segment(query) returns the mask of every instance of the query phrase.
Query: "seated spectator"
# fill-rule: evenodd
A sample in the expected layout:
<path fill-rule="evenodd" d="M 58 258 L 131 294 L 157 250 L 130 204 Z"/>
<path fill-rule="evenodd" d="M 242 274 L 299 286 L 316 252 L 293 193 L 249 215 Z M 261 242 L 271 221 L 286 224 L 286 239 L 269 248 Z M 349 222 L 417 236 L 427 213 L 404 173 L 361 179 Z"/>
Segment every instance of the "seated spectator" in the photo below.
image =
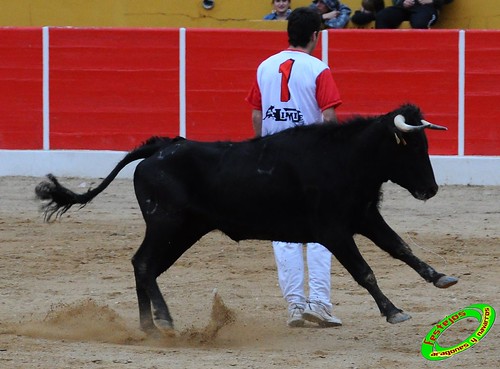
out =
<path fill-rule="evenodd" d="M 454 0 L 393 0 L 393 6 L 386 7 L 386 8 L 376 14 L 376 21 L 375 28 L 380 29 L 391 29 L 398 28 L 403 21 L 409 21 L 412 28 L 417 29 L 428 29 L 437 21 L 441 7 L 445 4 L 451 3 Z"/>
<path fill-rule="evenodd" d="M 291 0 L 272 0 L 271 2 L 274 8 L 272 12 L 264 17 L 263 19 L 266 20 L 287 20 L 292 11 L 290 6 L 291 4 Z"/>
<path fill-rule="evenodd" d="M 351 22 L 359 26 L 365 25 L 375 20 L 375 15 L 380 11 L 385 8 L 384 0 L 362 0 L 361 5 L 361 10 L 356 10 L 354 14 L 351 18 Z"/>
<path fill-rule="evenodd" d="M 351 9 L 347 6 L 343 4 L 338 0 L 314 0 L 310 7 L 316 8 L 321 15 L 323 22 L 324 28 L 344 28 L 350 20 Z"/>

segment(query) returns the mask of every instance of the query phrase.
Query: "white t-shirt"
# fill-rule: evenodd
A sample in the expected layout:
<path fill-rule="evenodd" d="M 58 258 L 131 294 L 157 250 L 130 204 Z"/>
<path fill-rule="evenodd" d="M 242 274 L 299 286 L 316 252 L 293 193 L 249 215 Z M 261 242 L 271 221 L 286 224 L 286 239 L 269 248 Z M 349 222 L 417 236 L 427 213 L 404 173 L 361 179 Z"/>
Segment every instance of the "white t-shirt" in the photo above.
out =
<path fill-rule="evenodd" d="M 322 111 L 329 108 L 336 107 L 341 104 L 340 95 L 330 70 L 328 66 L 320 60 L 302 51 L 294 50 L 285 50 L 268 58 L 260 64 L 257 70 L 256 80 L 247 98 L 254 109 L 262 111 L 262 136 L 272 134 L 294 126 L 323 122 Z"/>

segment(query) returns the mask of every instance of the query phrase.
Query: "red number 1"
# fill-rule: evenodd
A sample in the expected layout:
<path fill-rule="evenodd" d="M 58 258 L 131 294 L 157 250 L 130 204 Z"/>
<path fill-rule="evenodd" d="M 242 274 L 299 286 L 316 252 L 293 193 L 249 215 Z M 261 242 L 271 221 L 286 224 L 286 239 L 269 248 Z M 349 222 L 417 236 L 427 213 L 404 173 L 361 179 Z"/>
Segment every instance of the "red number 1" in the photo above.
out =
<path fill-rule="evenodd" d="M 281 81 L 281 100 L 282 102 L 286 102 L 290 100 L 290 93 L 288 85 L 288 82 L 290 78 L 292 68 L 294 63 L 294 59 L 289 59 L 281 64 L 279 68 L 279 72 L 282 76 Z"/>

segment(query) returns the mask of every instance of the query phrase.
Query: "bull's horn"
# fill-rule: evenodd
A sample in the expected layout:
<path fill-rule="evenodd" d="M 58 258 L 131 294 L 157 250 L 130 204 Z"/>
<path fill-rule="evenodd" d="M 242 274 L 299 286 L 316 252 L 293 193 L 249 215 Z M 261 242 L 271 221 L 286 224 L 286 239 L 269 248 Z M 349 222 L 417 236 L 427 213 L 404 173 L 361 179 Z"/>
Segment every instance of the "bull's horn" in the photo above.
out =
<path fill-rule="evenodd" d="M 402 132 L 408 132 L 417 131 L 421 130 L 425 128 L 425 126 L 415 126 L 409 125 L 405 123 L 405 117 L 402 115 L 397 115 L 394 119 L 394 123 L 396 127 L 397 128 Z"/>
<path fill-rule="evenodd" d="M 447 130 L 447 127 L 436 125 L 429 122 L 425 120 L 421 120 L 422 124 L 427 128 L 435 130 Z"/>
<path fill-rule="evenodd" d="M 394 123 L 395 125 L 398 129 L 399 130 L 403 132 L 408 132 L 419 131 L 424 129 L 427 128 L 435 130 L 447 130 L 447 128 L 443 126 L 436 125 L 424 120 L 421 120 L 422 124 L 423 125 L 417 126 L 415 126 L 409 125 L 405 123 L 405 119 L 403 115 L 397 115 L 394 119 Z"/>

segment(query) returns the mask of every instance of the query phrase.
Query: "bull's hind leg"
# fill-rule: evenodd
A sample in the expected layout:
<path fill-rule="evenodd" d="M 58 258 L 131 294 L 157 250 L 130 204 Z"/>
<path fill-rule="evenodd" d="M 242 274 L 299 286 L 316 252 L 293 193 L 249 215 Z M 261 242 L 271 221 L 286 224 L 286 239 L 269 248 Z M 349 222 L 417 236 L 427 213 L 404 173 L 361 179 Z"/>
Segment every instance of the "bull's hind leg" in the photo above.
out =
<path fill-rule="evenodd" d="M 398 309 L 383 293 L 378 286 L 375 276 L 373 272 L 360 253 L 357 246 L 352 238 L 346 235 L 345 237 L 333 237 L 333 243 L 324 245 L 329 248 L 337 259 L 347 270 L 352 276 L 358 284 L 367 289 L 374 299 L 382 315 L 386 317 L 387 321 L 391 323 L 397 323 L 405 321 L 411 318 L 411 316 Z"/>
<path fill-rule="evenodd" d="M 427 281 L 432 283 L 439 288 L 447 288 L 457 283 L 458 279 L 454 277 L 448 276 L 438 272 L 432 267 L 415 256 L 408 245 L 396 234 L 384 220 L 377 209 L 373 208 L 369 210 L 366 222 L 363 223 L 360 233 L 372 240 L 375 244 L 395 258 L 399 259 L 411 267 L 423 278 Z"/>
<path fill-rule="evenodd" d="M 173 329 L 173 321 L 166 303 L 163 297 L 156 281 L 157 277 L 161 274 L 158 253 L 158 249 L 165 245 L 162 245 L 159 237 L 152 231 L 148 227 L 145 238 L 141 246 L 132 259 L 134 270 L 139 309 L 140 325 L 142 329 L 148 333 L 153 333 L 158 330 L 155 321 L 163 323 L 161 328 L 168 329 Z M 152 311 L 152 306 L 155 306 L 154 317 Z M 165 261 L 161 260 L 162 264 Z"/>
<path fill-rule="evenodd" d="M 170 231 L 168 226 L 164 224 L 154 225 L 148 224 L 144 241 L 132 260 L 135 276 L 140 318 L 140 324 L 142 329 L 149 333 L 154 333 L 158 328 L 163 331 L 169 331 L 173 329 L 173 321 L 167 305 L 156 281 L 157 277 L 165 271 L 191 246 L 204 234 L 191 229 L 180 229 L 175 232 Z"/>

